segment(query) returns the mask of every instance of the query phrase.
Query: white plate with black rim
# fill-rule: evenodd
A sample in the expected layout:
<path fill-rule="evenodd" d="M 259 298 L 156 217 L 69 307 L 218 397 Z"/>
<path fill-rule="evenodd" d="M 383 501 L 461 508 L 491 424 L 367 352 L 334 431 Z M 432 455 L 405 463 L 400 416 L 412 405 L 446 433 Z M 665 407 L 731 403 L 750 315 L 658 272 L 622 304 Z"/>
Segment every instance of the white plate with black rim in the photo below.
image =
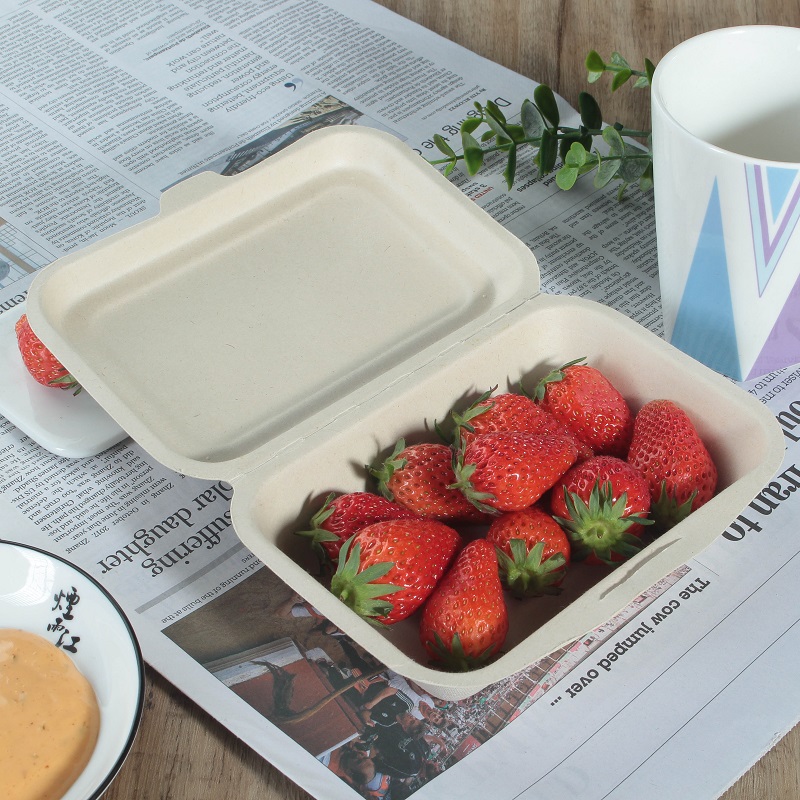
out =
<path fill-rule="evenodd" d="M 129 621 L 119 605 L 99 583 L 84 571 L 61 558 L 34 547 L 0 540 L 0 628 L 18 629 L 39 635 L 65 651 L 94 689 L 100 709 L 100 727 L 97 742 L 89 762 L 64 796 L 62 800 L 98 800 L 112 782 L 133 745 L 142 714 L 144 698 L 144 667 L 139 645 Z"/>

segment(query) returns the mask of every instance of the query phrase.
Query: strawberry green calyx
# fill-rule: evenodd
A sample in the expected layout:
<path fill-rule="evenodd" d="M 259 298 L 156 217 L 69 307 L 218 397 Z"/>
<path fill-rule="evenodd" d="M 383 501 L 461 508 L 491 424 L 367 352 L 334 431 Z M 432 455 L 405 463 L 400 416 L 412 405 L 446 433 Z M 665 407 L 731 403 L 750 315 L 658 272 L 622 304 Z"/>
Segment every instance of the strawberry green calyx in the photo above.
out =
<path fill-rule="evenodd" d="M 679 503 L 676 497 L 669 493 L 666 481 L 662 481 L 660 494 L 657 500 L 651 504 L 651 514 L 655 523 L 654 528 L 656 535 L 662 534 L 686 518 L 693 511 L 693 504 L 698 493 L 695 489 L 683 503 Z"/>
<path fill-rule="evenodd" d="M 334 513 L 333 501 L 336 497 L 336 493 L 330 493 L 327 497 L 323 505 L 310 520 L 310 527 L 308 530 L 296 531 L 296 535 L 309 539 L 312 548 L 323 564 L 329 563 L 330 560 L 325 550 L 322 546 L 322 542 L 336 542 L 339 538 L 335 534 L 322 528 L 323 523 Z"/>
<path fill-rule="evenodd" d="M 468 464 L 464 462 L 463 445 L 460 450 L 454 453 L 453 460 L 453 471 L 456 481 L 447 488 L 460 490 L 470 503 L 480 511 L 493 515 L 499 514 L 498 510 L 484 501 L 496 499 L 493 494 L 476 490 L 471 480 L 476 468 L 477 464 Z"/>
<path fill-rule="evenodd" d="M 397 441 L 391 454 L 381 463 L 376 463 L 367 467 L 369 474 L 376 479 L 378 492 L 387 499 L 392 501 L 395 499 L 393 492 L 389 489 L 388 484 L 395 472 L 404 468 L 408 463 L 406 458 L 401 458 L 400 455 L 406 448 L 405 440 L 402 438 Z"/>
<path fill-rule="evenodd" d="M 48 385 L 65 390 L 73 390 L 73 395 L 77 395 L 82 391 L 82 387 L 74 377 L 73 375 L 68 372 L 50 381 Z"/>
<path fill-rule="evenodd" d="M 547 384 L 559 382 L 564 379 L 565 375 L 564 371 L 568 368 L 582 363 L 586 361 L 586 357 L 581 357 L 571 361 L 552 371 L 543 377 L 534 388 L 533 392 L 530 396 L 535 402 L 541 402 L 545 396 Z"/>
<path fill-rule="evenodd" d="M 455 429 L 453 437 L 456 444 L 458 443 L 462 429 L 474 434 L 474 428 L 471 423 L 473 419 L 487 412 L 494 407 L 494 403 L 487 403 L 498 386 L 495 386 L 484 393 L 463 412 L 452 410 L 450 415 Z"/>
<path fill-rule="evenodd" d="M 361 571 L 361 548 L 359 543 L 353 544 L 353 536 L 342 545 L 336 572 L 332 576 L 330 588 L 331 592 L 356 613 L 367 621 L 375 624 L 392 611 L 393 605 L 386 596 L 402 590 L 400 586 L 374 582 L 385 576 L 394 566 L 394 562 L 386 562 L 372 565 Z"/>
<path fill-rule="evenodd" d="M 498 649 L 498 645 L 491 645 L 477 656 L 468 655 L 464 650 L 459 633 L 454 633 L 449 646 L 444 642 L 439 633 L 434 633 L 434 640 L 429 643 L 433 655 L 432 660 L 432 665 L 450 672 L 467 672 L 486 665 L 495 656 Z"/>
<path fill-rule="evenodd" d="M 497 556 L 501 579 L 507 585 L 513 596 L 520 598 L 559 594 L 561 590 L 557 585 L 563 580 L 568 563 L 562 553 L 557 553 L 542 561 L 545 544 L 539 541 L 528 553 L 526 542 L 520 539 L 513 539 L 509 541 L 510 556 L 499 548 L 495 547 Z"/>
<path fill-rule="evenodd" d="M 568 518 L 554 517 L 567 533 L 573 548 L 573 559 L 582 560 L 592 555 L 604 564 L 615 565 L 621 560 L 626 560 L 641 550 L 643 543 L 641 539 L 627 531 L 631 526 L 652 524 L 653 520 L 638 512 L 624 516 L 628 493 L 622 493 L 614 502 L 611 481 L 602 484 L 596 483 L 589 496 L 588 504 L 577 494 L 564 488 L 564 497 L 568 513 Z"/>

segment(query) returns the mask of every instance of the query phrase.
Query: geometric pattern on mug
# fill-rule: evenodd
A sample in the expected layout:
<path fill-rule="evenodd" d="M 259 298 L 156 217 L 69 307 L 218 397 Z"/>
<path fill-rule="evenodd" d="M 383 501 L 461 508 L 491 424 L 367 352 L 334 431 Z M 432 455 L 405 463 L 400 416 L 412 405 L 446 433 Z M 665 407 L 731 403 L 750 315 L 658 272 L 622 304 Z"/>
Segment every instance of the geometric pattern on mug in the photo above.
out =
<path fill-rule="evenodd" d="M 784 300 L 783 306 L 766 340 L 747 377 L 749 379 L 757 377 L 780 368 L 800 362 L 800 276 Z"/>
<path fill-rule="evenodd" d="M 681 299 L 670 341 L 674 346 L 715 370 L 736 380 L 741 380 L 741 367 L 733 312 L 718 184 L 715 179 Z"/>
<path fill-rule="evenodd" d="M 755 164 L 745 164 L 745 170 L 750 212 L 757 280 L 760 296 L 763 292 L 774 272 L 800 217 L 800 169 L 777 167 Z"/>

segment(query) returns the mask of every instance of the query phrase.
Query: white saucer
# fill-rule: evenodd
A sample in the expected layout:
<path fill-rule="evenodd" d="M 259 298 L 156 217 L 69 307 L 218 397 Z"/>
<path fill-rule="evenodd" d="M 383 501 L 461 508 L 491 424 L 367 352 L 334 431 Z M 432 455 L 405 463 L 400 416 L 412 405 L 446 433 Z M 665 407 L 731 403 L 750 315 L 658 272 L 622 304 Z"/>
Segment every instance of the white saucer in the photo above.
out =
<path fill-rule="evenodd" d="M 56 455 L 71 458 L 83 458 L 97 454 L 125 438 L 127 434 L 97 403 L 84 389 L 76 396 L 69 391 L 52 389 L 37 383 L 28 372 L 20 357 L 14 325 L 25 310 L 25 305 L 21 304 L 0 315 L 0 413 L 37 443 Z"/>
<path fill-rule="evenodd" d="M 92 685 L 99 704 L 101 721 L 97 744 L 87 766 L 64 796 L 62 800 L 95 800 L 100 797 L 116 775 L 133 744 L 142 714 L 144 697 L 144 667 L 139 645 L 128 620 L 118 605 L 96 581 L 83 571 L 60 558 L 33 547 L 0 541 L 0 628 L 20 629 L 36 634 L 61 647 Z"/>

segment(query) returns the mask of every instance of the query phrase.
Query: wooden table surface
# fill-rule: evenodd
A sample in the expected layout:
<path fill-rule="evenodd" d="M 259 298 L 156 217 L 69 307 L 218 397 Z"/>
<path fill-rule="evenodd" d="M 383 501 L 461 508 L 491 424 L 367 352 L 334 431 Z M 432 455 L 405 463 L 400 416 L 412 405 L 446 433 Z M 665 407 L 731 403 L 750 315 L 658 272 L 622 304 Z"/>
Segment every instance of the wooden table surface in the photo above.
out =
<path fill-rule="evenodd" d="M 645 57 L 655 62 L 680 41 L 706 30 L 742 24 L 775 24 L 800 26 L 800 0 L 718 0 L 713 4 L 695 0 L 509 0 L 377 0 L 385 6 L 494 61 L 549 85 L 574 105 L 580 90 L 588 88 L 583 60 L 592 48 L 607 58 L 616 49 L 637 67 Z M 224 728 L 149 668 L 145 715 L 135 747 L 106 796 L 106 800 L 257 800 L 304 800 L 310 796 L 242 744 Z M 784 738 L 723 795 L 723 800 L 796 800 L 800 795 L 800 727 Z M 649 126 L 648 92 L 622 90 L 611 96 L 606 82 L 591 89 L 601 104 L 606 122 L 621 121 L 632 127 Z"/>

